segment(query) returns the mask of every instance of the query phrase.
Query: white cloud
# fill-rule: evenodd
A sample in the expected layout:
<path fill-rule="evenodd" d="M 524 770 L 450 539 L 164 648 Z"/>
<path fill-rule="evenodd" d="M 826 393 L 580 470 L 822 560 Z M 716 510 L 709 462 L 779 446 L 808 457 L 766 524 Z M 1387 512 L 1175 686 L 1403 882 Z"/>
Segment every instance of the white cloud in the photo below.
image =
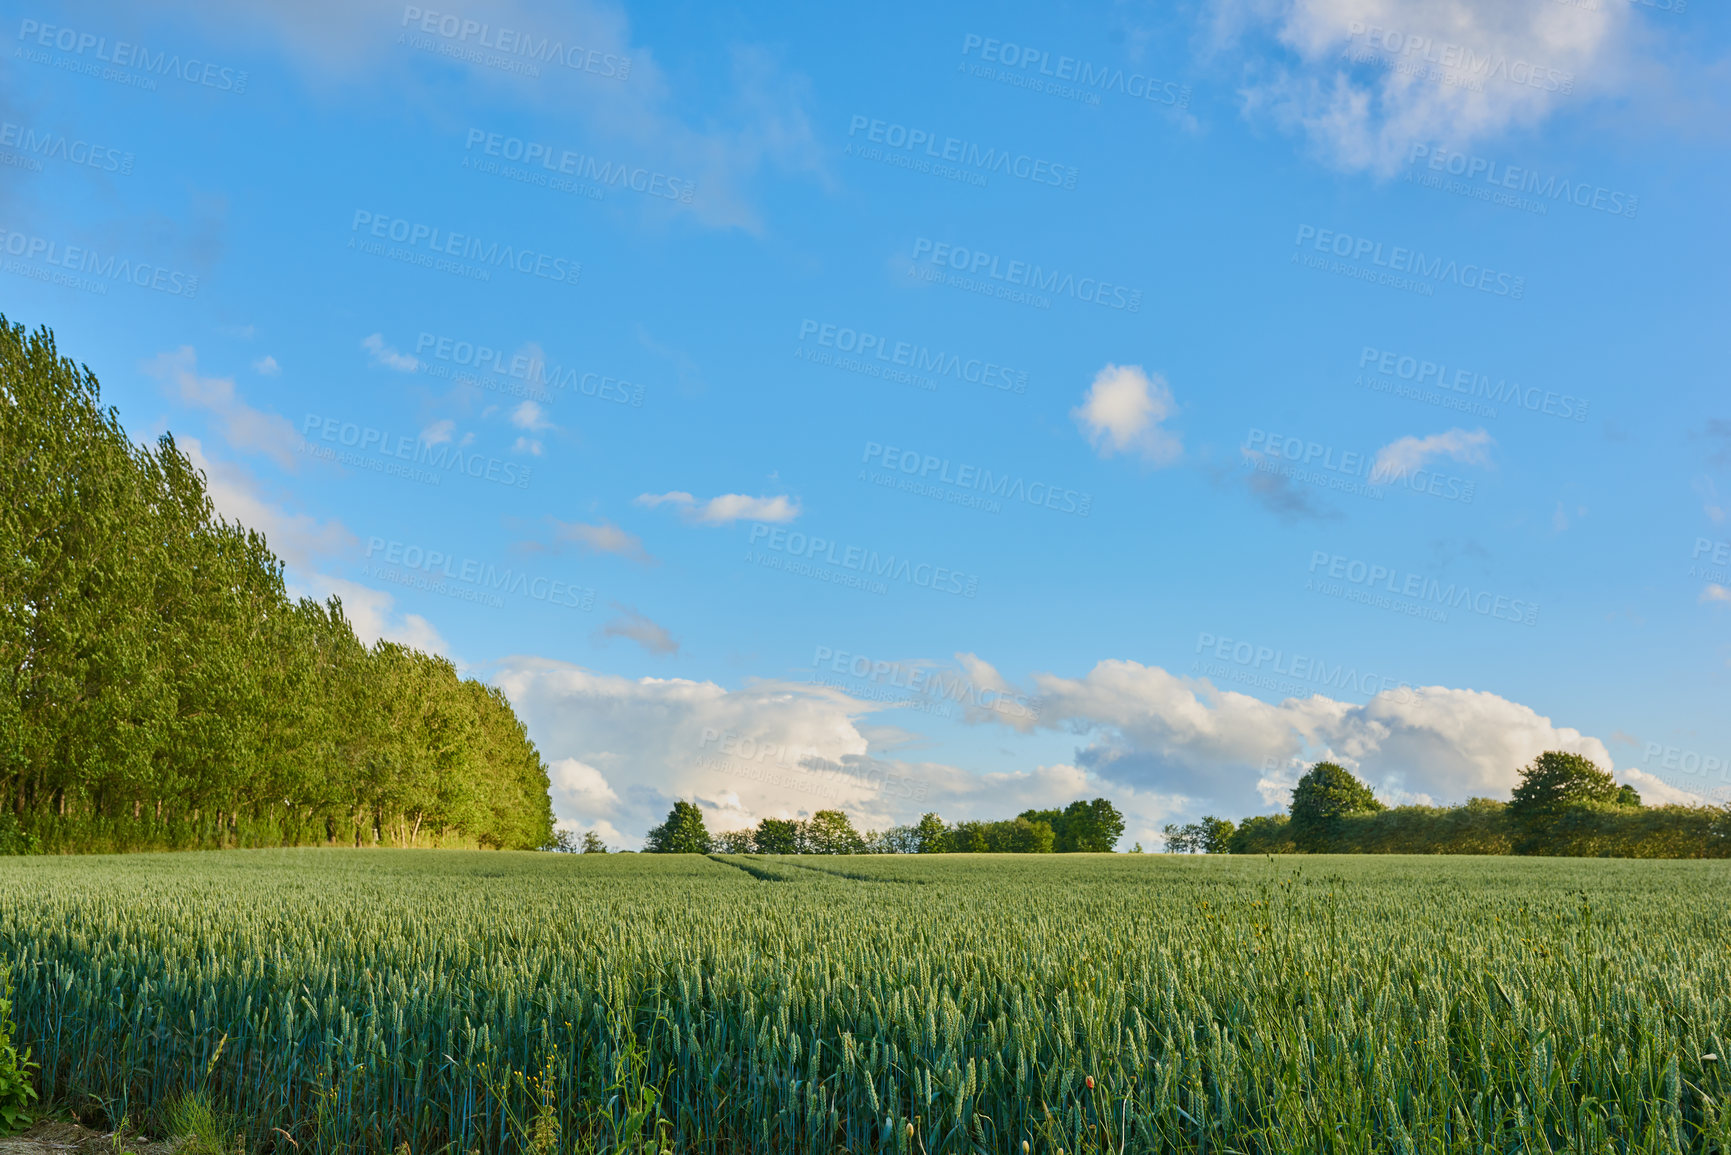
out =
<path fill-rule="evenodd" d="M 420 434 L 420 440 L 430 446 L 434 446 L 449 442 L 453 439 L 456 427 L 453 419 L 441 419 L 424 428 Z"/>
<path fill-rule="evenodd" d="M 1475 795 L 1506 798 L 1523 766 L 1544 749 L 1578 752 L 1610 770 L 1613 761 L 1602 741 L 1556 724 L 1526 706 L 1487 692 L 1433 686 L 1384 693 L 1361 705 L 1315 696 L 1275 704 L 1132 661 L 1102 661 L 1081 679 L 1042 674 L 1034 677 L 1041 703 L 1037 726 L 1091 734 L 1093 740 L 1077 754 L 1078 765 L 1112 780 L 1187 796 L 1240 814 L 1257 805 L 1282 805 L 1302 766 L 1329 757 L 1355 770 L 1387 801 L 1447 803 Z M 1035 723 L 1031 718 L 994 716 L 992 720 L 1028 731 Z"/>
<path fill-rule="evenodd" d="M 633 608 L 615 603 L 616 615 L 595 632 L 598 641 L 616 637 L 633 641 L 650 653 L 662 655 L 677 654 L 680 645 L 665 628 Z"/>
<path fill-rule="evenodd" d="M 1172 464 L 1182 455 L 1181 439 L 1159 425 L 1177 411 L 1170 387 L 1160 374 L 1149 375 L 1139 366 L 1107 365 L 1096 375 L 1081 404 L 1071 414 L 1101 457 L 1133 452 L 1157 467 Z"/>
<path fill-rule="evenodd" d="M 861 830 L 915 821 L 922 812 L 935 809 L 948 820 L 1007 818 L 1026 808 L 1062 806 L 1078 797 L 1106 795 L 1149 830 L 1174 809 L 1156 793 L 1104 782 L 1081 768 L 1062 764 L 1021 771 L 980 774 L 945 764 L 888 760 L 874 756 L 864 719 L 883 705 L 856 700 L 839 690 L 813 684 L 764 681 L 730 691 L 712 682 L 649 678 L 631 680 L 541 658 L 521 657 L 505 661 L 493 680 L 505 691 L 546 759 L 570 759 L 597 772 L 599 783 L 585 773 L 574 781 L 590 799 L 580 804 L 555 789 L 555 809 L 561 819 L 586 825 L 604 818 L 635 838 L 663 819 L 675 798 L 694 800 L 704 809 L 711 832 L 753 826 L 763 817 L 798 817 L 826 807 L 843 808 Z"/>
<path fill-rule="evenodd" d="M 200 377 L 197 371 L 197 354 L 192 346 L 183 346 L 174 352 L 161 354 L 142 365 L 143 371 L 171 388 L 181 402 L 208 412 L 216 419 L 228 444 L 236 449 L 261 452 L 291 471 L 297 467 L 296 451 L 304 441 L 288 420 L 279 415 L 252 407 L 239 397 L 233 377 Z"/>
<path fill-rule="evenodd" d="M 516 428 L 531 432 L 542 431 L 555 428 L 554 424 L 546 419 L 544 409 L 533 400 L 524 400 L 510 412 L 510 421 Z"/>
<path fill-rule="evenodd" d="M 1488 448 L 1495 442 L 1484 429 L 1469 431 L 1456 428 L 1422 438 L 1411 436 L 1402 437 L 1379 450 L 1375 459 L 1370 479 L 1374 484 L 1408 477 L 1435 457 L 1447 457 L 1464 464 L 1483 465 L 1489 462 Z"/>
<path fill-rule="evenodd" d="M 535 456 L 541 456 L 544 448 L 541 440 L 525 437 L 518 437 L 512 445 L 512 453 L 524 453 Z"/>
<path fill-rule="evenodd" d="M 587 814 L 605 814 L 618 804 L 619 798 L 599 770 L 574 758 L 567 757 L 554 760 L 548 765 L 551 792 L 557 810 Z"/>
<path fill-rule="evenodd" d="M 1731 588 L 1715 583 L 1708 583 L 1704 588 L 1699 599 L 1701 603 L 1731 603 Z"/>
<path fill-rule="evenodd" d="M 605 520 L 598 524 L 568 523 L 550 519 L 554 528 L 554 541 L 575 543 L 592 552 L 619 555 L 644 564 L 654 564 L 655 560 L 645 549 L 640 538 Z"/>
<path fill-rule="evenodd" d="M 663 494 L 641 494 L 634 503 L 652 508 L 667 504 L 679 507 L 685 520 L 698 524 L 723 525 L 742 519 L 763 522 L 790 522 L 798 516 L 800 509 L 798 502 L 785 496 L 770 497 L 726 494 L 701 502 L 688 492 L 673 491 Z"/>
<path fill-rule="evenodd" d="M 1565 107 L 1627 84 L 1626 54 L 1631 44 L 1631 5 L 1619 1 L 1589 7 L 1562 3 L 1511 3 L 1506 0 L 1225 0 L 1216 7 L 1214 30 L 1224 45 L 1255 37 L 1241 94 L 1246 115 L 1267 114 L 1288 130 L 1301 132 L 1327 161 L 1342 168 L 1389 173 L 1406 163 L 1413 143 L 1442 144 L 1458 152 L 1511 130 L 1536 127 Z"/>
<path fill-rule="evenodd" d="M 415 372 L 420 366 L 420 362 L 415 356 L 403 353 L 388 345 L 384 340 L 381 333 L 374 333 L 363 339 L 360 346 L 368 352 L 370 364 L 401 372 Z"/>
<path fill-rule="evenodd" d="M 252 363 L 253 370 L 263 376 L 280 376 L 280 366 L 273 356 L 266 354 Z"/>

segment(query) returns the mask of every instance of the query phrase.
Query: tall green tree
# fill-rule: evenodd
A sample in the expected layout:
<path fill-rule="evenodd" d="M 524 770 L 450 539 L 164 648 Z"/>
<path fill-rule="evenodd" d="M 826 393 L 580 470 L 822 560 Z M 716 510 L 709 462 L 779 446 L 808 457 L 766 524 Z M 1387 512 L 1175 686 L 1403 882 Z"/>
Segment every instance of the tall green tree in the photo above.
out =
<path fill-rule="evenodd" d="M 1384 805 L 1375 798 L 1370 788 L 1343 767 L 1333 762 L 1322 761 L 1315 764 L 1300 780 L 1293 791 L 1290 810 L 1292 836 L 1299 850 L 1309 853 L 1324 853 L 1338 848 L 1344 830 L 1343 821 L 1347 816 L 1385 810 Z"/>
<path fill-rule="evenodd" d="M 815 812 L 804 825 L 803 851 L 808 853 L 823 854 L 859 854 L 865 851 L 865 842 L 843 810 L 825 809 Z"/>
<path fill-rule="evenodd" d="M 710 853 L 713 844 L 700 809 L 692 803 L 681 800 L 675 803 L 666 820 L 648 832 L 644 849 L 650 853 Z"/>
<path fill-rule="evenodd" d="M 63 358 L 46 329 L 31 333 L 0 318 L 0 811 L 8 812 L 9 844 L 61 850 L 343 842 L 426 846 L 448 838 L 470 844 L 535 848 L 552 839 L 546 767 L 500 691 L 460 677 L 448 661 L 398 646 L 361 644 L 337 602 L 290 601 L 280 562 L 260 533 L 217 516 L 203 476 L 169 434 L 146 447 L 129 440 L 90 372 Z"/>
<path fill-rule="evenodd" d="M 799 823 L 795 820 L 764 818 L 759 823 L 753 835 L 753 841 L 756 851 L 763 854 L 796 854 L 801 852 L 802 837 Z"/>
<path fill-rule="evenodd" d="M 914 828 L 914 837 L 917 853 L 940 853 L 949 849 L 949 830 L 943 820 L 935 812 L 926 812 Z"/>
<path fill-rule="evenodd" d="M 1112 803 L 1103 797 L 1088 801 L 1076 800 L 1064 809 L 1061 825 L 1054 826 L 1058 851 L 1103 853 L 1112 851 L 1123 834 L 1125 823 L 1123 817 Z"/>
<path fill-rule="evenodd" d="M 1622 791 L 1612 776 L 1582 755 L 1561 751 L 1545 751 L 1520 771 L 1520 780 L 1513 791 L 1508 813 L 1521 825 L 1530 830 L 1536 830 L 1555 820 L 1566 807 L 1582 803 L 1618 803 Z"/>

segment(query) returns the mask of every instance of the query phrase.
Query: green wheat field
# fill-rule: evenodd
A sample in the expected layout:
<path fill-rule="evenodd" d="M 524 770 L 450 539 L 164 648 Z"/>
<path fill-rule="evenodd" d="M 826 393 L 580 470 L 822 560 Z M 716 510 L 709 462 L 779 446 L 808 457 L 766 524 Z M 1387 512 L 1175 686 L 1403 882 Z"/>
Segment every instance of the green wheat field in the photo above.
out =
<path fill-rule="evenodd" d="M 1731 863 L 1720 861 L 1087 855 L 782 858 L 395 851 L 286 851 L 0 859 L 0 946 L 12 967 L 18 1038 L 35 1052 L 45 1096 L 146 1125 L 178 1097 L 197 1092 L 236 1120 L 248 1151 L 448 1153 L 537 1151 L 808 1152 L 1731 1152 L 1724 1069 L 1731 1023 Z"/>

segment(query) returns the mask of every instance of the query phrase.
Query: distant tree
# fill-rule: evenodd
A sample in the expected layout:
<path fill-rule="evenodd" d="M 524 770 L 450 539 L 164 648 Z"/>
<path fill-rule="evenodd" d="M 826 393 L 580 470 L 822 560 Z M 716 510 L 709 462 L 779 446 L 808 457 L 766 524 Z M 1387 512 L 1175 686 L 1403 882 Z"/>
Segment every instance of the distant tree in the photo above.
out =
<path fill-rule="evenodd" d="M 1004 825 L 1008 826 L 1008 850 L 1017 853 L 1054 853 L 1055 833 L 1051 825 L 1044 821 L 1032 821 L 1019 817 Z"/>
<path fill-rule="evenodd" d="M 1342 820 L 1348 815 L 1381 811 L 1387 808 L 1376 799 L 1370 789 L 1350 772 L 1336 763 L 1324 761 L 1316 764 L 1302 777 L 1293 792 L 1290 810 L 1292 834 L 1299 850 L 1309 853 L 1326 852 L 1338 846 L 1343 828 Z"/>
<path fill-rule="evenodd" d="M 676 802 L 664 823 L 648 832 L 644 851 L 651 853 L 709 853 L 712 848 L 712 840 L 707 830 L 701 810 L 692 803 L 681 800 Z"/>
<path fill-rule="evenodd" d="M 795 854 L 801 852 L 801 837 L 800 824 L 793 820 L 765 818 L 760 821 L 753 837 L 756 852 L 763 854 Z"/>
<path fill-rule="evenodd" d="M 1138 854 L 1144 853 L 1141 843 L 1138 841 L 1133 844 L 1131 849 L 1131 853 Z"/>
<path fill-rule="evenodd" d="M 540 848 L 544 850 L 559 853 L 575 853 L 580 851 L 580 844 L 574 832 L 566 829 L 557 829 L 553 831 L 552 838 Z"/>
<path fill-rule="evenodd" d="M 1236 829 L 1233 822 L 1209 815 L 1202 818 L 1198 821 L 1180 826 L 1168 823 L 1162 830 L 1168 853 L 1211 853 L 1220 854 L 1231 853 L 1231 841 Z"/>
<path fill-rule="evenodd" d="M 1562 751 L 1546 751 L 1520 771 L 1521 780 L 1514 790 L 1508 813 L 1528 833 L 1536 833 L 1553 824 L 1567 807 L 1582 803 L 1616 803 L 1621 801 L 1621 790 L 1611 775 L 1583 756 Z"/>
<path fill-rule="evenodd" d="M 1054 824 L 1057 850 L 1079 852 L 1111 852 L 1124 832 L 1125 823 L 1123 817 L 1108 799 L 1097 798 L 1088 802 L 1076 800 L 1065 809 L 1061 828 Z"/>
<path fill-rule="evenodd" d="M 748 854 L 753 852 L 753 839 L 750 829 L 741 829 L 723 832 L 715 836 L 715 846 L 718 852 L 730 854 Z"/>
<path fill-rule="evenodd" d="M 1615 801 L 1619 805 L 1639 808 L 1643 805 L 1640 795 L 1631 785 L 1624 784 L 1619 787 L 1618 796 Z"/>
<path fill-rule="evenodd" d="M 987 823 L 980 821 L 964 821 L 956 824 L 949 832 L 948 846 L 951 851 L 957 853 L 986 853 L 991 851 L 992 847 Z"/>
<path fill-rule="evenodd" d="M 1044 822 L 1053 828 L 1055 838 L 1054 847 L 1055 851 L 1064 852 L 1073 848 L 1066 842 L 1064 812 L 1058 809 L 1028 809 L 1017 816 L 1032 822 Z"/>
<path fill-rule="evenodd" d="M 1231 854 L 1231 841 L 1236 831 L 1235 824 L 1230 820 L 1223 819 L 1206 814 L 1200 821 L 1203 831 L 1203 852 L 1211 854 Z"/>
<path fill-rule="evenodd" d="M 866 853 L 887 854 L 909 854 L 918 852 L 919 844 L 917 827 L 909 825 L 893 826 L 883 832 L 868 832 L 863 836 L 866 844 Z"/>
<path fill-rule="evenodd" d="M 949 830 L 945 823 L 936 813 L 930 812 L 924 814 L 914 828 L 914 839 L 917 853 L 944 853 L 949 847 Z"/>
<path fill-rule="evenodd" d="M 595 831 L 591 830 L 584 833 L 581 845 L 581 853 L 608 853 L 608 848 L 605 843 Z"/>
<path fill-rule="evenodd" d="M 1249 816 L 1239 823 L 1229 842 L 1229 852 L 1235 854 L 1260 854 L 1291 853 L 1297 849 L 1292 836 L 1290 818 L 1285 814 Z"/>
<path fill-rule="evenodd" d="M 816 811 L 805 824 L 805 841 L 807 852 L 819 854 L 859 854 L 864 852 L 865 846 L 863 839 L 844 812 L 836 808 Z"/>

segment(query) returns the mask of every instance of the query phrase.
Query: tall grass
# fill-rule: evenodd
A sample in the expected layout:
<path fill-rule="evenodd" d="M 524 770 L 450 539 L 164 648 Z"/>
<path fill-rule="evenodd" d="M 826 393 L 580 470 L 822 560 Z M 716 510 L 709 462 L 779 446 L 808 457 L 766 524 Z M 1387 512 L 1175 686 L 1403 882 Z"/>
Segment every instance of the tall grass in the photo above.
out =
<path fill-rule="evenodd" d="M 52 1097 L 151 1124 L 190 1094 L 238 1126 L 251 1150 L 363 1152 L 645 1150 L 763 1152 L 1149 1151 L 1206 1152 L 1730 1151 L 1721 1063 L 1731 1022 L 1731 866 L 1721 862 L 1115 856 L 798 859 L 326 850 L 0 861 L 0 946 L 14 962 L 16 1017 Z"/>

